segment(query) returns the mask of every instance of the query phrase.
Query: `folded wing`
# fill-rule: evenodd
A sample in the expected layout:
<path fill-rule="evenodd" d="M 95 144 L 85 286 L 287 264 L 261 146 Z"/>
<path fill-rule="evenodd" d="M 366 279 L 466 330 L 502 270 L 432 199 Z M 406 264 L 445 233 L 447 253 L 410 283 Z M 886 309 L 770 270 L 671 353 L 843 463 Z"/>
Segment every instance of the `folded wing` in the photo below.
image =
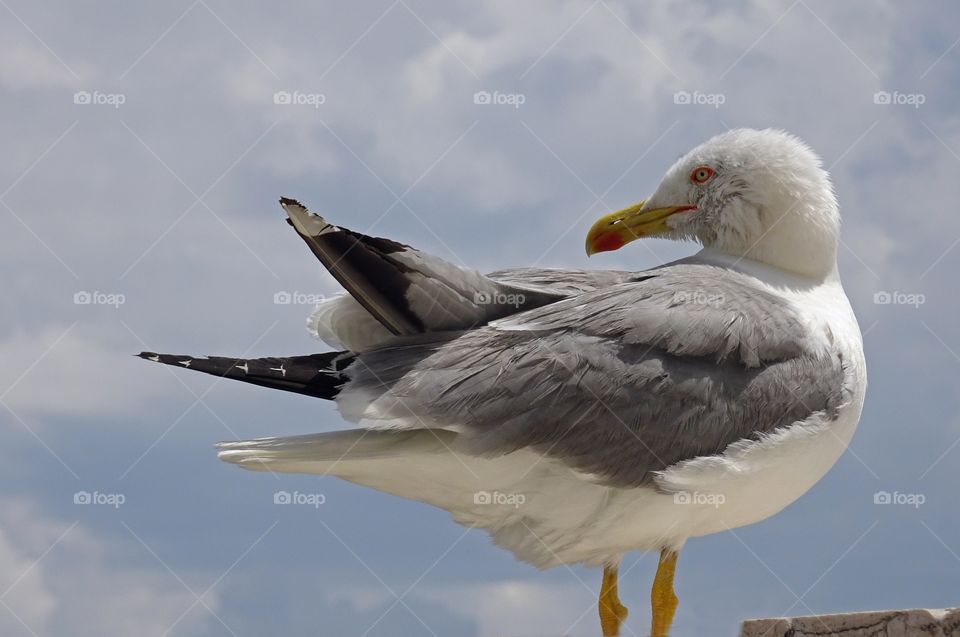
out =
<path fill-rule="evenodd" d="M 832 418 L 844 400 L 843 362 L 824 337 L 810 333 L 786 301 L 751 284 L 749 277 L 707 266 L 682 265 L 644 273 L 641 280 L 617 284 L 507 318 L 481 328 L 418 343 L 408 342 L 363 353 L 344 372 L 349 379 L 335 400 L 345 418 L 377 427 L 450 430 L 458 433 L 457 448 L 475 455 L 497 456 L 529 448 L 616 487 L 652 483 L 656 472 L 687 459 L 720 453 L 735 441 L 753 440 L 816 415 Z"/>
<path fill-rule="evenodd" d="M 352 302 L 335 299 L 312 316 L 311 322 L 320 337 L 342 343 L 352 341 L 358 350 L 364 348 L 364 340 L 379 341 L 384 334 L 365 325 L 354 337 L 337 338 L 337 334 L 349 332 L 347 326 L 364 319 L 356 310 L 361 307 L 384 328 L 387 334 L 404 335 L 470 328 L 513 313 L 553 302 L 567 296 L 546 286 L 527 286 L 495 280 L 474 270 L 460 267 L 406 245 L 387 239 L 370 236 L 330 224 L 295 200 L 282 198 L 281 203 L 292 225 L 314 254 L 350 295 Z"/>

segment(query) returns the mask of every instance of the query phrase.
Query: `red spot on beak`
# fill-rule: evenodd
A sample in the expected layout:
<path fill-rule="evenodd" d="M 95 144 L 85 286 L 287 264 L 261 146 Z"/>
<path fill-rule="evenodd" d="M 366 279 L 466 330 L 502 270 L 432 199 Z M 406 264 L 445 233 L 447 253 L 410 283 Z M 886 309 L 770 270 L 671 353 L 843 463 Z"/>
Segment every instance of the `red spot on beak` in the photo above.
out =
<path fill-rule="evenodd" d="M 611 232 L 600 235 L 594 242 L 593 247 L 594 252 L 614 251 L 619 249 L 625 245 L 624 241 L 620 237 L 618 233 L 614 232 Z"/>

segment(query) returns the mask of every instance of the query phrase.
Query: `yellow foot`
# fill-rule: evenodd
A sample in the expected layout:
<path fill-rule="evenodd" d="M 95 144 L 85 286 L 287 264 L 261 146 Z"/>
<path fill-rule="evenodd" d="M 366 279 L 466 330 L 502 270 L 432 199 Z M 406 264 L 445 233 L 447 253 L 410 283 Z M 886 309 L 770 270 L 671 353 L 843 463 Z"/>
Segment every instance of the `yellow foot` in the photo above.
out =
<path fill-rule="evenodd" d="M 618 597 L 618 571 L 616 566 L 608 566 L 604 568 L 602 587 L 598 602 L 599 614 L 603 637 L 617 637 L 620 633 L 620 628 L 628 614 L 628 610 L 620 601 Z"/>
<path fill-rule="evenodd" d="M 652 619 L 651 632 L 651 637 L 668 637 L 670 629 L 678 603 L 678 599 L 673 590 L 673 583 L 678 553 L 664 549 L 661 553 L 657 571 L 651 592 Z"/>

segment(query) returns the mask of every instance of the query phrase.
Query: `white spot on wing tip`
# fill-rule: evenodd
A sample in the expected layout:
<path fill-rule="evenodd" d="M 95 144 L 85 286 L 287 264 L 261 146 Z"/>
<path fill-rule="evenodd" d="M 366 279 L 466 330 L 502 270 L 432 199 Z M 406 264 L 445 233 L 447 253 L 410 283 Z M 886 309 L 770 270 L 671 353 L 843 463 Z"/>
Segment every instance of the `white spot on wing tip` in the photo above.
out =
<path fill-rule="evenodd" d="M 311 236 L 315 236 L 326 233 L 337 231 L 339 229 L 330 224 L 321 216 L 311 212 L 299 203 L 282 203 L 281 205 L 293 223 L 296 229 L 302 234 Z"/>
<path fill-rule="evenodd" d="M 191 363 L 192 363 L 192 359 L 185 359 L 187 360 L 178 361 L 179 364 L 185 367 L 190 367 Z"/>

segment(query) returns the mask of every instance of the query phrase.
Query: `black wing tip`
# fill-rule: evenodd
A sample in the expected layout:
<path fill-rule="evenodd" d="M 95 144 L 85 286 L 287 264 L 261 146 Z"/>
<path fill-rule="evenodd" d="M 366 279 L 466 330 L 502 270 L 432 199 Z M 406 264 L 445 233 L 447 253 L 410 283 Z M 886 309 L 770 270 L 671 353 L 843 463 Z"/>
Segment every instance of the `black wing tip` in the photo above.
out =
<path fill-rule="evenodd" d="M 135 356 L 153 362 L 169 365 L 177 365 L 183 367 L 189 367 L 195 362 L 205 361 L 208 359 L 187 355 L 163 354 L 145 351 L 134 355 Z"/>
<path fill-rule="evenodd" d="M 145 351 L 134 355 L 154 362 L 202 372 L 216 376 L 238 380 L 268 388 L 277 389 L 327 399 L 333 399 L 347 379 L 342 373 L 355 357 L 347 351 L 328 352 L 303 356 L 255 358 L 251 359 L 213 356 L 201 357 L 187 355 L 165 354 Z"/>
<path fill-rule="evenodd" d="M 283 196 L 280 196 L 279 203 L 283 206 L 290 206 L 294 205 L 306 209 L 306 206 L 305 206 L 297 200 Z"/>
<path fill-rule="evenodd" d="M 134 355 L 137 357 L 155 362 L 165 362 L 177 358 L 183 358 L 185 357 L 169 354 L 162 354 L 154 352 L 144 351 Z"/>

